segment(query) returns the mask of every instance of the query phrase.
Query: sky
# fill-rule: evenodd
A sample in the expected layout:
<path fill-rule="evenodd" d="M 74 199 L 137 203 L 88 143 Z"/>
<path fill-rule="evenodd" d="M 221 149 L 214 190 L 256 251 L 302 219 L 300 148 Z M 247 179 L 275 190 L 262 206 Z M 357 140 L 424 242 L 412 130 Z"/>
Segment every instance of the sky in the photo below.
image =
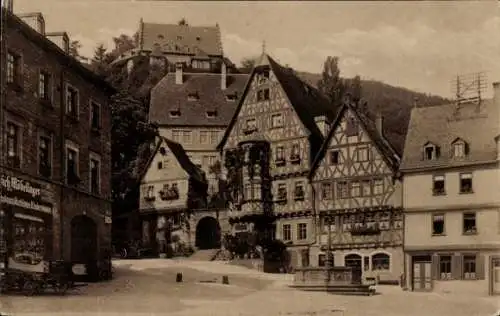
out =
<path fill-rule="evenodd" d="M 359 74 L 364 79 L 372 79 L 422 92 L 452 97 L 451 81 L 458 75 L 485 71 L 488 82 L 488 97 L 492 94 L 491 82 L 500 81 L 500 2 L 494 0 L 476 1 L 360 2 L 333 2 L 254 1 L 250 2 L 228 1 L 192 1 L 91 0 L 14 0 L 14 13 L 42 12 L 46 22 L 46 31 L 66 31 L 72 40 L 79 40 L 83 46 L 80 54 L 91 57 L 96 46 L 101 43 L 112 49 L 112 37 L 137 31 L 140 17 L 146 22 L 163 23 L 176 23 L 184 17 L 190 25 L 221 25 L 224 54 L 237 64 L 244 58 L 261 55 L 264 40 L 267 53 L 282 64 L 287 64 L 297 70 L 320 73 L 327 56 L 338 56 L 342 75 L 349 78 Z"/>

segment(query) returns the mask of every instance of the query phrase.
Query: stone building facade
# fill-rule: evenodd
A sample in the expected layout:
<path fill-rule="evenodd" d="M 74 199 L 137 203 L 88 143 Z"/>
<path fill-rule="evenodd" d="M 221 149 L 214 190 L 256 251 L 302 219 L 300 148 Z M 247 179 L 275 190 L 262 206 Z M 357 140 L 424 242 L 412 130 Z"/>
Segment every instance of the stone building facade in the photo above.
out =
<path fill-rule="evenodd" d="M 111 118 L 108 100 L 114 90 L 105 82 L 73 58 L 68 55 L 69 39 L 66 33 L 45 33 L 45 22 L 41 13 L 33 13 L 16 16 L 9 8 L 2 8 L 3 26 L 1 58 L 2 64 L 2 113 L 1 117 L 2 137 L 2 207 L 5 259 L 7 264 L 19 254 L 27 252 L 34 256 L 49 259 L 62 259 L 80 264 L 99 262 L 110 254 L 111 246 Z"/>

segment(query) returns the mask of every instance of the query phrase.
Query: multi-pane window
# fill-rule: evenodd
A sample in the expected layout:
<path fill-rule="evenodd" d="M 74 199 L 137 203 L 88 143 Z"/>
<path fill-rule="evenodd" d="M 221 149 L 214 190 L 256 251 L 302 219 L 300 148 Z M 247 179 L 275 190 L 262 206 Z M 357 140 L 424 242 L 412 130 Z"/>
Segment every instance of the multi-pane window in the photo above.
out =
<path fill-rule="evenodd" d="M 298 240 L 302 240 L 307 239 L 307 224 L 305 223 L 298 223 L 297 226 L 297 238 Z"/>
<path fill-rule="evenodd" d="M 40 136 L 39 141 L 39 164 L 38 168 L 40 176 L 47 177 L 47 178 L 51 177 L 52 166 L 51 159 L 51 138 L 46 136 Z"/>
<path fill-rule="evenodd" d="M 272 126 L 273 128 L 282 127 L 283 125 L 283 116 L 280 112 L 280 114 L 276 114 L 272 115 Z"/>
<path fill-rule="evenodd" d="M 262 101 L 269 100 L 270 98 L 270 91 L 267 87 L 266 89 L 262 89 L 258 91 L 257 92 L 257 101 Z"/>
<path fill-rule="evenodd" d="M 20 130 L 19 126 L 13 123 L 9 122 L 6 125 L 7 131 L 6 132 L 7 157 L 9 165 L 12 167 L 18 168 L 20 165 Z"/>
<path fill-rule="evenodd" d="M 257 124 L 256 119 L 247 119 L 246 122 L 246 129 L 250 131 L 256 130 L 257 128 Z"/>
<path fill-rule="evenodd" d="M 443 175 L 436 175 L 438 176 L 433 176 L 433 194 L 436 195 L 441 195 L 445 194 L 445 176 Z"/>
<path fill-rule="evenodd" d="M 78 91 L 74 88 L 68 85 L 66 88 L 66 113 L 71 116 L 73 117 L 77 117 L 78 115 L 79 96 Z"/>
<path fill-rule="evenodd" d="M 284 151 L 284 147 L 280 146 L 278 146 L 277 148 L 276 146 L 275 159 L 277 161 L 284 161 L 285 159 Z"/>
<path fill-rule="evenodd" d="M 293 164 L 299 164 L 300 162 L 300 148 L 299 144 L 293 144 L 291 150 L 291 152 L 290 159 Z"/>
<path fill-rule="evenodd" d="M 440 156 L 440 147 L 436 146 L 432 144 L 428 144 L 424 146 L 423 156 L 423 160 L 434 160 L 439 158 Z"/>
<path fill-rule="evenodd" d="M 208 142 L 208 131 L 200 131 L 200 143 L 203 144 L 207 144 Z"/>
<path fill-rule="evenodd" d="M 466 234 L 474 234 L 477 232 L 476 221 L 476 213 L 474 212 L 466 212 L 464 213 L 463 214 L 463 233 Z"/>
<path fill-rule="evenodd" d="M 79 182 L 78 171 L 78 151 L 72 148 L 68 147 L 67 146 L 66 153 L 67 153 L 66 158 L 66 175 L 67 183 L 70 184 L 76 184 Z"/>
<path fill-rule="evenodd" d="M 463 279 L 476 279 L 476 256 L 474 255 L 464 255 L 463 258 Z"/>
<path fill-rule="evenodd" d="M 217 144 L 219 139 L 219 132 L 217 131 L 210 131 L 210 143 L 213 144 Z"/>
<path fill-rule="evenodd" d="M 451 279 L 451 266 L 452 262 L 451 257 L 450 255 L 442 255 L 440 256 L 439 257 L 439 278 L 443 280 Z"/>
<path fill-rule="evenodd" d="M 189 144 L 190 142 L 191 144 L 191 131 L 186 130 L 184 131 L 183 132 L 183 143 Z"/>
<path fill-rule="evenodd" d="M 375 179 L 373 182 L 373 194 L 376 195 L 380 195 L 384 193 L 384 183 L 383 179 Z"/>
<path fill-rule="evenodd" d="M 7 55 L 6 79 L 7 84 L 8 83 L 16 83 L 17 80 L 19 80 L 20 57 L 12 53 L 8 52 Z"/>
<path fill-rule="evenodd" d="M 304 183 L 301 181 L 299 181 L 295 183 L 295 187 L 294 194 L 296 200 L 303 199 L 304 199 L 305 194 L 304 189 Z"/>
<path fill-rule="evenodd" d="M 433 214 L 432 217 L 432 234 L 435 235 L 443 235 L 445 232 L 445 221 L 444 214 Z"/>
<path fill-rule="evenodd" d="M 282 229 L 283 229 L 282 233 L 282 237 L 284 241 L 290 241 L 292 239 L 292 235 L 291 226 L 290 224 L 283 224 Z"/>
<path fill-rule="evenodd" d="M 361 190 L 362 196 L 370 196 L 371 194 L 371 182 L 368 180 L 365 180 L 361 181 Z"/>
<path fill-rule="evenodd" d="M 356 151 L 356 161 L 361 162 L 368 161 L 369 159 L 369 149 L 366 147 L 361 147 L 363 148 L 358 148 Z"/>
<path fill-rule="evenodd" d="M 332 150 L 330 153 L 330 164 L 334 165 L 339 163 L 339 151 L 337 150 Z"/>
<path fill-rule="evenodd" d="M 472 193 L 472 173 L 463 173 L 461 174 L 460 175 L 460 193 Z"/>
<path fill-rule="evenodd" d="M 93 129 L 99 129 L 101 125 L 101 109 L 99 104 L 95 102 L 91 102 L 90 107 L 90 113 L 91 117 L 90 122 L 92 130 Z"/>
<path fill-rule="evenodd" d="M 43 100 L 49 100 L 51 99 L 50 82 L 50 76 L 47 72 L 41 71 L 39 74 L 39 89 L 38 94 L 39 92 L 39 98 Z"/>
<path fill-rule="evenodd" d="M 359 197 L 361 193 L 360 183 L 356 181 L 352 182 L 351 181 L 350 193 L 351 197 Z"/>
<path fill-rule="evenodd" d="M 321 186 L 321 196 L 322 200 L 330 200 L 334 197 L 332 197 L 333 193 L 331 184 L 329 183 L 322 183 Z"/>
<path fill-rule="evenodd" d="M 91 193 L 96 194 L 98 194 L 100 190 L 100 162 L 98 159 L 92 158 L 90 160 L 90 189 Z"/>
<path fill-rule="evenodd" d="M 349 187 L 347 182 L 343 181 L 337 183 L 337 196 L 340 198 L 348 198 L 349 196 Z"/>
<path fill-rule="evenodd" d="M 278 200 L 286 200 L 287 198 L 287 191 L 286 184 L 282 183 L 278 184 L 278 193 L 277 191 Z"/>
<path fill-rule="evenodd" d="M 455 142 L 457 143 L 453 144 L 453 156 L 456 158 L 461 158 L 465 157 L 466 152 L 465 151 L 465 143 L 460 141 L 461 142 Z"/>
<path fill-rule="evenodd" d="M 180 142 L 181 140 L 182 131 L 178 130 L 173 130 L 172 133 L 172 140 L 176 142 Z"/>
<path fill-rule="evenodd" d="M 389 270 L 390 268 L 390 256 L 384 253 L 377 253 L 372 256 L 372 270 Z"/>

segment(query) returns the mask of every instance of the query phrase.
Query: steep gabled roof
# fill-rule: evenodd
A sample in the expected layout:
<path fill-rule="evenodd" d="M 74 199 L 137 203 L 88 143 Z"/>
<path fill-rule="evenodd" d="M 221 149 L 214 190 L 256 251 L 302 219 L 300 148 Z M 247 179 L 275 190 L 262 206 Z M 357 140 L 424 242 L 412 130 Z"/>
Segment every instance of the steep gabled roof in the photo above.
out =
<path fill-rule="evenodd" d="M 309 175 L 310 180 L 313 177 L 317 168 L 324 157 L 329 146 L 331 140 L 346 111 L 350 110 L 354 115 L 361 126 L 366 132 L 381 154 L 381 155 L 388 165 L 394 172 L 398 170 L 400 161 L 400 155 L 390 140 L 397 142 L 400 140 L 390 135 L 381 134 L 378 130 L 374 121 L 361 112 L 355 105 L 349 102 L 345 102 L 338 111 L 336 116 L 330 127 L 330 130 L 317 155 L 314 159 Z"/>
<path fill-rule="evenodd" d="M 223 53 L 219 26 L 197 26 L 170 24 L 148 23 L 143 23 L 141 29 L 142 34 L 141 50 L 152 51 L 155 45 L 160 46 L 163 52 L 186 54 L 193 55 L 197 53 L 197 47 L 211 56 L 222 56 Z"/>
<path fill-rule="evenodd" d="M 497 160 L 497 150 L 495 140 L 500 131 L 500 125 L 499 116 L 500 106 L 491 100 L 483 100 L 481 104 L 469 103 L 459 105 L 452 103 L 437 106 L 416 108 L 412 110 L 411 117 L 405 144 L 405 149 L 401 166 L 401 171 L 406 171 L 430 168 L 456 167 L 474 163 L 488 163 Z M 455 159 L 452 154 L 452 144 L 458 137 L 468 143 L 468 156 L 462 159 Z M 439 159 L 423 160 L 423 151 L 424 145 L 429 142 L 440 147 L 440 155 Z"/>
<path fill-rule="evenodd" d="M 168 73 L 151 91 L 151 97 L 149 115 L 149 121 L 157 123 L 160 126 L 215 126 L 226 127 L 229 123 L 232 116 L 238 104 L 238 99 L 242 96 L 242 91 L 248 78 L 247 74 L 226 74 L 226 90 L 221 90 L 221 74 L 205 73 L 183 73 L 183 84 L 175 84 L 175 73 Z M 198 100 L 188 100 L 188 95 L 192 93 L 197 93 Z M 170 112 L 180 109 L 180 117 L 171 117 Z M 214 117 L 208 118 L 206 112 L 215 110 L 218 114 Z M 236 100 L 232 101 L 227 99 L 228 95 L 236 96 Z"/>
<path fill-rule="evenodd" d="M 271 71 L 273 72 L 301 122 L 310 133 L 312 138 L 321 142 L 323 137 L 315 122 L 315 117 L 325 115 L 332 120 L 333 116 L 333 111 L 327 98 L 321 94 L 318 90 L 301 80 L 294 72 L 291 68 L 286 68 L 280 65 L 267 54 L 263 54 L 252 71 L 245 87 L 243 94 L 221 141 L 217 147 L 218 151 L 222 149 L 237 119 L 251 85 L 252 80 L 259 69 L 269 66 Z"/>
<path fill-rule="evenodd" d="M 143 171 L 140 176 L 141 182 L 149 169 L 151 164 L 158 153 L 163 144 L 167 146 L 173 154 L 181 166 L 191 178 L 201 183 L 206 183 L 206 178 L 204 172 L 193 163 L 189 158 L 181 144 L 168 139 L 164 137 L 160 137 L 160 140 L 157 144 L 154 150 L 145 166 Z"/>

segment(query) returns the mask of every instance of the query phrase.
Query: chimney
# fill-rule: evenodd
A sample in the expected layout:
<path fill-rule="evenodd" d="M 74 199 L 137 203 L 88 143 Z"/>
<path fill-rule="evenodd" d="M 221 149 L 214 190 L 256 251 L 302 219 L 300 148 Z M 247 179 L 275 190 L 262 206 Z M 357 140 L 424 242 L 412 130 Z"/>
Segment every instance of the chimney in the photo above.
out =
<path fill-rule="evenodd" d="M 35 13 L 19 14 L 18 16 L 21 20 L 39 33 L 43 35 L 45 35 L 45 22 L 43 16 L 40 12 L 33 12 Z"/>
<path fill-rule="evenodd" d="M 183 83 L 183 69 L 182 63 L 176 63 L 175 79 L 175 83 L 178 85 L 184 84 Z"/>
<path fill-rule="evenodd" d="M 225 90 L 227 87 L 227 71 L 225 62 L 223 60 L 221 67 L 221 90 Z"/>
<path fill-rule="evenodd" d="M 376 128 L 380 135 L 383 136 L 383 117 L 380 111 L 376 115 L 375 122 Z"/>
<path fill-rule="evenodd" d="M 49 39 L 58 46 L 67 54 L 69 53 L 69 38 L 66 32 L 54 32 L 52 33 L 46 33 L 46 37 Z"/>
<path fill-rule="evenodd" d="M 316 116 L 314 119 L 317 126 L 320 131 L 325 138 L 328 135 L 330 126 L 327 118 L 325 115 L 320 115 L 322 116 Z"/>
<path fill-rule="evenodd" d="M 8 12 L 13 13 L 13 0 L 6 0 L 2 1 L 2 4 L 3 8 L 7 10 Z"/>

